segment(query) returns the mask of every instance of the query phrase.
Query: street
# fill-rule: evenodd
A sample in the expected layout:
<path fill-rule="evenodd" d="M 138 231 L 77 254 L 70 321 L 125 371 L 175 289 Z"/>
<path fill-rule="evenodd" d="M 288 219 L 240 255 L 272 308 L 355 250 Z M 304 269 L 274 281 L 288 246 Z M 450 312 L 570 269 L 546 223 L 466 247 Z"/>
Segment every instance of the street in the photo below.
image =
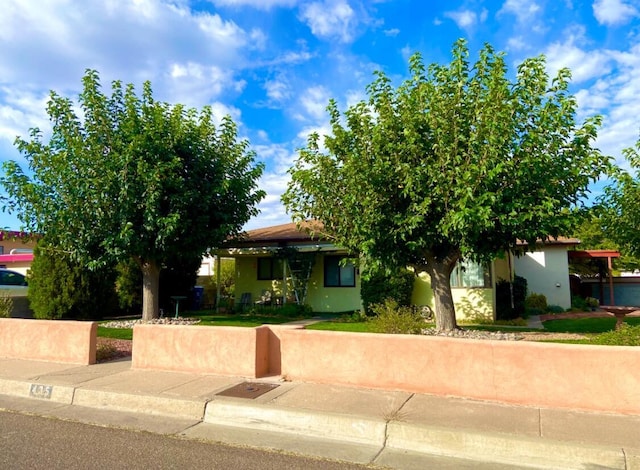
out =
<path fill-rule="evenodd" d="M 191 469 L 262 469 L 349 470 L 372 468 L 353 464 L 341 463 L 243 447 L 234 447 L 142 432 L 95 426 L 69 421 L 4 411 L 0 411 L 0 470 L 41 469 L 53 470 L 96 469 Z"/>

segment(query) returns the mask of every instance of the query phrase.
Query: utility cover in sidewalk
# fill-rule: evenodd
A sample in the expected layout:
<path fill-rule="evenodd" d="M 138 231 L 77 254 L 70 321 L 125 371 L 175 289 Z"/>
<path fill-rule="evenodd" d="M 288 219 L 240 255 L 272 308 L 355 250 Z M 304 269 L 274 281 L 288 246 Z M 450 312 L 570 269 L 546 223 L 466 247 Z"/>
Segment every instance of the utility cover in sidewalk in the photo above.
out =
<path fill-rule="evenodd" d="M 244 382 L 217 393 L 217 395 L 222 396 L 254 399 L 278 387 L 278 384 L 260 383 L 248 382 Z"/>

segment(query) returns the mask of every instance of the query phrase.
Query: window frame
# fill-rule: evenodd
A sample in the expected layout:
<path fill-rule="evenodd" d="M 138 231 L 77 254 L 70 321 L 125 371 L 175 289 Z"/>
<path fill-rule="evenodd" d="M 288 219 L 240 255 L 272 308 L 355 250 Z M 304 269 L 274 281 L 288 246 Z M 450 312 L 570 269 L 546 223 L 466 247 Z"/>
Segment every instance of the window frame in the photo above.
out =
<path fill-rule="evenodd" d="M 283 264 L 282 260 L 271 257 L 257 257 L 256 274 L 257 280 L 262 281 L 282 280 L 284 275 Z M 268 273 L 267 277 L 261 277 L 263 271 L 261 269 L 261 265 L 267 262 L 269 263 L 268 269 L 269 273 Z M 279 262 L 280 266 L 276 266 Z"/>
<path fill-rule="evenodd" d="M 466 260 L 459 260 L 456 264 L 450 276 L 450 284 L 452 289 L 487 289 L 492 288 L 493 280 L 492 263 L 482 263 Z M 473 266 L 475 270 L 478 266 L 482 268 L 482 285 L 464 285 L 465 281 L 464 275 L 467 268 Z"/>
<path fill-rule="evenodd" d="M 355 264 L 349 260 L 345 265 L 341 265 L 344 259 L 350 260 L 350 257 L 342 255 L 328 255 L 324 257 L 323 276 L 324 287 L 329 288 L 352 288 L 356 287 L 356 277 L 357 273 Z M 328 270 L 337 268 L 337 284 L 328 284 Z M 344 269 L 351 269 L 351 281 L 347 284 L 342 275 Z M 338 262 L 334 264 L 332 261 L 329 266 L 328 260 L 336 260 Z"/>

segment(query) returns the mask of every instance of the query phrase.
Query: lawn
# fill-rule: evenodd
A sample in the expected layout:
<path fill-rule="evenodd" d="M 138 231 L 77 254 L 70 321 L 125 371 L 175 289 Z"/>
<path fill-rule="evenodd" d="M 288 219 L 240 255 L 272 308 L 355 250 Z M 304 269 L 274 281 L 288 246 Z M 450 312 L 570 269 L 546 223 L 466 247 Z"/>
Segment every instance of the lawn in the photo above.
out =
<path fill-rule="evenodd" d="M 99 337 L 117 339 L 132 340 L 133 332 L 132 328 L 107 328 L 98 326 L 97 336 Z"/>
<path fill-rule="evenodd" d="M 334 321 L 321 321 L 323 322 L 316 323 L 306 326 L 306 329 L 315 330 L 337 331 L 350 332 L 374 332 L 372 323 L 368 322 L 356 322 Z"/>
<path fill-rule="evenodd" d="M 544 321 L 544 332 L 596 334 L 614 330 L 616 321 L 614 317 L 599 318 L 563 319 Z M 338 321 L 325 321 L 307 326 L 306 329 L 335 331 L 358 332 L 374 332 L 372 324 L 368 322 L 353 322 L 336 320 Z M 462 324 L 461 327 L 465 329 L 473 329 L 487 331 L 534 332 L 542 330 L 533 329 L 526 327 L 519 327 L 499 325 L 480 325 Z M 630 317 L 625 320 L 629 325 L 640 325 L 640 317 Z M 565 341 L 568 342 L 582 342 L 578 340 Z"/>
<path fill-rule="evenodd" d="M 555 332 L 580 333 L 592 333 L 597 334 L 613 330 L 615 327 L 616 319 L 612 317 L 598 317 L 594 318 L 562 319 L 554 320 L 550 320 L 543 323 L 544 331 Z M 625 322 L 633 326 L 640 325 L 640 317 L 627 317 Z"/>
<path fill-rule="evenodd" d="M 256 327 L 265 324 L 282 324 L 300 319 L 305 317 L 295 316 L 290 309 L 265 309 L 265 312 L 219 314 L 213 310 L 193 311 L 184 312 L 180 317 L 196 318 L 200 319 L 199 326 L 225 326 L 248 327 Z M 98 330 L 98 336 L 101 337 L 132 340 L 133 332 L 132 328 L 106 328 L 99 325 Z"/>
<path fill-rule="evenodd" d="M 282 324 L 302 318 L 298 316 L 292 316 L 290 311 L 280 315 L 276 309 L 263 312 L 221 314 L 211 311 L 185 312 L 184 317 L 199 318 L 201 326 L 222 326 L 255 327 L 265 324 Z M 562 319 L 545 321 L 543 325 L 546 332 L 596 334 L 614 330 L 616 320 L 612 317 L 598 317 L 596 318 Z M 317 330 L 353 332 L 374 332 L 372 323 L 365 321 L 328 320 L 307 326 L 306 329 Z M 107 328 L 98 326 L 98 336 L 101 337 L 132 340 L 132 333 L 131 328 Z M 507 327 L 500 325 L 460 325 L 464 328 L 491 331 L 539 331 L 524 327 Z M 631 325 L 640 325 L 640 317 L 630 317 L 624 320 Z"/>

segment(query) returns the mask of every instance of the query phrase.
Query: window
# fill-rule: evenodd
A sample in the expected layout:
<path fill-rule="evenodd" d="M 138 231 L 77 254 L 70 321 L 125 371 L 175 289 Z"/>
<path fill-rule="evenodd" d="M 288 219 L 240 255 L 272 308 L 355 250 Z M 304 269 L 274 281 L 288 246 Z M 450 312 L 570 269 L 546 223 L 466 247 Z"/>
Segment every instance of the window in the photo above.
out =
<path fill-rule="evenodd" d="M 2 271 L 0 274 L 0 285 L 11 286 L 22 286 L 26 285 L 25 277 L 22 274 L 10 271 Z"/>
<path fill-rule="evenodd" d="M 281 280 L 283 277 L 283 267 L 282 260 L 278 259 L 270 258 L 258 258 L 257 273 L 257 280 Z"/>
<path fill-rule="evenodd" d="M 355 267 L 353 263 L 349 261 L 342 263 L 344 257 L 338 256 L 326 256 L 324 260 L 324 283 L 325 287 L 355 287 Z"/>
<path fill-rule="evenodd" d="M 491 276 L 490 267 L 488 264 L 484 265 L 470 261 L 460 261 L 455 267 L 451 275 L 451 287 L 491 287 Z"/>
<path fill-rule="evenodd" d="M 0 255 L 3 255 L 4 253 L 4 246 L 0 245 Z"/>

